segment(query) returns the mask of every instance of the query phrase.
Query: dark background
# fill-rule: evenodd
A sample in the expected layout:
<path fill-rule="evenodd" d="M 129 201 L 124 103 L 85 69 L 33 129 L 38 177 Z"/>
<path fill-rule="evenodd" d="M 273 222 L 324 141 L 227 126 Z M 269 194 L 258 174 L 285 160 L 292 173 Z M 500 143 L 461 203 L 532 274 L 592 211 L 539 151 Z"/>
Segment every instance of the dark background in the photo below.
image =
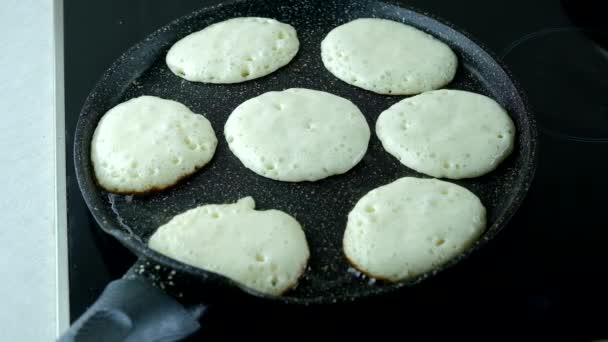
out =
<path fill-rule="evenodd" d="M 608 186 L 608 135 L 603 135 L 608 127 L 601 125 L 608 119 L 607 108 L 597 108 L 598 119 L 589 123 L 594 139 L 567 139 L 553 131 L 564 122 L 552 120 L 559 115 L 570 115 L 585 123 L 584 113 L 576 111 L 580 107 L 564 105 L 565 111 L 556 110 L 555 101 L 568 101 L 568 93 L 561 94 L 552 89 L 543 94 L 528 81 L 537 69 L 526 65 L 526 50 L 523 59 L 512 59 L 515 77 L 521 79 L 539 121 L 540 133 L 539 166 L 536 179 L 522 208 L 498 238 L 466 261 L 423 283 L 394 295 L 341 305 L 305 308 L 280 306 L 274 307 L 259 303 L 234 303 L 210 310 L 203 330 L 194 339 L 217 340 L 240 338 L 273 340 L 322 336 L 331 338 L 364 337 L 383 339 L 394 335 L 415 340 L 466 338 L 536 340 L 589 340 L 608 337 L 608 285 L 604 279 L 608 269 L 608 225 L 606 217 Z M 97 1 L 64 0 L 67 164 L 71 315 L 73 321 L 91 304 L 109 281 L 120 277 L 135 258 L 120 245 L 97 228 L 82 199 L 75 179 L 72 160 L 72 138 L 78 114 L 85 98 L 107 67 L 129 47 L 163 25 L 194 10 L 220 1 L 113 0 Z M 440 17 L 465 30 L 499 55 L 515 41 L 529 33 L 550 28 L 582 25 L 605 31 L 599 8 L 591 2 L 527 1 L 463 1 L 417 0 L 400 3 Z M 591 74 L 589 82 L 598 82 L 607 87 L 600 70 Z M 530 61 L 541 52 L 530 49 Z"/>

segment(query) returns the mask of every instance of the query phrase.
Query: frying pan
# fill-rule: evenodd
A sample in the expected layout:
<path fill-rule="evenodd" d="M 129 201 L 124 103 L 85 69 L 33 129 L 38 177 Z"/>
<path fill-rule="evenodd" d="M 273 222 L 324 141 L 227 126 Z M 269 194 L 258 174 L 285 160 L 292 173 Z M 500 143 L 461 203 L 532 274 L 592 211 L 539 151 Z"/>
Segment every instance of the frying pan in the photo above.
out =
<path fill-rule="evenodd" d="M 114 339 L 143 340 L 160 338 L 177 339 L 195 331 L 205 306 L 200 303 L 186 310 L 179 302 L 196 303 L 220 302 L 231 296 L 244 294 L 288 304 L 336 303 L 384 294 L 415 284 L 459 262 L 495 236 L 507 223 L 524 199 L 533 177 L 536 163 L 536 128 L 522 93 L 504 66 L 479 44 L 460 31 L 430 16 L 386 2 L 366 1 L 283 0 L 277 1 L 252 0 L 231 2 L 203 9 L 181 18 L 158 30 L 123 54 L 106 72 L 87 98 L 81 111 L 74 138 L 74 160 L 79 186 L 89 209 L 101 228 L 139 256 L 139 260 L 122 279 L 112 282 L 93 306 L 78 319 L 63 338 L 70 341 L 79 337 L 112 335 Z M 339 80 L 324 69 L 320 55 L 320 42 L 329 31 L 339 25 L 360 17 L 379 17 L 409 24 L 429 33 L 448 44 L 459 57 L 459 67 L 455 78 L 446 88 L 467 90 L 489 96 L 506 108 L 517 127 L 516 144 L 512 155 L 494 171 L 482 177 L 454 182 L 467 188 L 478 195 L 488 210 L 488 226 L 486 232 L 469 250 L 437 269 L 409 281 L 389 284 L 369 281 L 352 270 L 342 253 L 341 242 L 347 215 L 358 199 L 372 189 L 405 176 L 427 177 L 408 168 L 384 151 L 377 137 L 373 134 L 366 155 L 358 165 L 347 173 L 315 182 L 285 183 L 261 177 L 246 169 L 230 151 L 221 132 L 229 114 L 243 101 L 269 91 L 298 87 L 322 90 L 347 98 L 359 107 L 372 128 L 380 113 L 405 97 L 380 95 L 351 86 Z M 297 288 L 281 297 L 264 295 L 220 275 L 187 265 L 157 253 L 146 246 L 147 238 L 160 226 L 179 213 L 205 203 L 231 203 L 245 196 L 253 196 L 258 209 L 279 209 L 295 217 L 303 225 L 311 250 L 309 265 Z M 195 112 L 204 114 L 211 122 L 218 136 L 219 143 L 213 160 L 201 170 L 170 189 L 146 195 L 134 196 L 110 194 L 96 184 L 90 159 L 90 144 L 95 127 L 104 113 L 119 103 L 144 94 L 180 101 Z M 240 16 L 257 16 L 274 18 L 296 27 L 300 41 L 300 51 L 291 63 L 268 76 L 239 84 L 217 85 L 188 82 L 172 74 L 164 62 L 166 51 L 178 40 L 213 23 Z"/>

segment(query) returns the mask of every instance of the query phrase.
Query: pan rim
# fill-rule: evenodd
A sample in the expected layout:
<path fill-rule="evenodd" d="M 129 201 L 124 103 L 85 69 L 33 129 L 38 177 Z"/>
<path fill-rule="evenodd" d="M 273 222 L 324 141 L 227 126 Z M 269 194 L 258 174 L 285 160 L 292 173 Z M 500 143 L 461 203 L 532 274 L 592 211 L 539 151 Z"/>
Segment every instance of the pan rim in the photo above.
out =
<path fill-rule="evenodd" d="M 281 297 L 269 295 L 256 291 L 222 275 L 191 266 L 163 255 L 149 248 L 144 242 L 122 229 L 111 227 L 115 219 L 101 213 L 96 209 L 92 193 L 86 191 L 91 185 L 88 168 L 83 165 L 82 158 L 88 158 L 89 154 L 75 137 L 74 142 L 74 161 L 77 181 L 83 197 L 90 212 L 104 232 L 113 236 L 139 257 L 166 267 L 178 270 L 196 278 L 239 289 L 247 293 L 263 299 L 290 304 L 324 304 L 340 302 L 347 302 L 392 293 L 405 287 L 409 287 L 452 267 L 487 244 L 491 240 L 503 229 L 520 207 L 533 181 L 537 165 L 538 154 L 536 121 L 527 99 L 519 83 L 497 54 L 472 37 L 470 33 L 433 14 L 418 10 L 412 7 L 399 4 L 394 0 L 377 1 L 373 0 L 364 0 L 368 3 L 378 3 L 396 7 L 400 10 L 409 12 L 414 16 L 425 17 L 461 36 L 488 56 L 501 70 L 506 75 L 512 86 L 516 90 L 515 97 L 524 109 L 525 114 L 524 118 L 528 139 L 527 155 L 521 156 L 526 161 L 516 182 L 515 189 L 510 195 L 513 199 L 487 229 L 483 236 L 464 252 L 430 272 L 421 275 L 409 281 L 398 282 L 387 286 L 369 288 L 352 295 L 338 293 L 331 296 L 319 296 L 306 298 L 285 296 Z M 251 1 L 245 0 L 234 0 L 202 8 L 178 18 L 157 29 L 133 45 L 115 59 L 98 80 L 85 100 L 79 115 L 74 137 L 82 136 L 85 129 L 85 119 L 91 112 L 92 95 L 97 93 L 117 69 L 124 63 L 127 58 L 147 43 L 156 39 L 164 32 L 173 30 L 183 22 L 203 15 L 217 9 Z M 489 230 L 493 226 L 497 226 L 495 230 Z"/>

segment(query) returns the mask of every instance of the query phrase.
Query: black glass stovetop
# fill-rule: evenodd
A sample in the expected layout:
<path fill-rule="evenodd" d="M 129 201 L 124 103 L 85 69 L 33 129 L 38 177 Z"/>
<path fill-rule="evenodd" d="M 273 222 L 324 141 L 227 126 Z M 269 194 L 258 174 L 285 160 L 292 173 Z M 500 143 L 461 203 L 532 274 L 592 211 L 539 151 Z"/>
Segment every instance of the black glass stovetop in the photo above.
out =
<path fill-rule="evenodd" d="M 415 340 L 467 338 L 534 340 L 590 340 L 608 337 L 608 250 L 608 49 L 608 30 L 598 1 L 482 1 L 411 0 L 403 4 L 445 19 L 471 34 L 504 60 L 523 87 L 538 121 L 540 138 L 539 165 L 535 181 L 524 204 L 507 228 L 492 242 L 469 259 L 418 286 L 393 295 L 347 304 L 318 307 L 272 307 L 262 303 L 235 303 L 211 308 L 202 331 L 192 339 L 223 340 L 240 338 L 274 340 L 296 338 L 364 338 L 384 339 L 390 336 Z M 136 259 L 126 249 L 98 228 L 83 202 L 75 178 L 72 159 L 72 140 L 79 110 L 86 96 L 108 66 L 129 47 L 159 27 L 194 10 L 220 1 L 107 0 L 95 1 L 64 0 L 66 128 L 70 291 L 71 320 L 76 319 L 95 299 L 109 281 L 120 277 Z"/>

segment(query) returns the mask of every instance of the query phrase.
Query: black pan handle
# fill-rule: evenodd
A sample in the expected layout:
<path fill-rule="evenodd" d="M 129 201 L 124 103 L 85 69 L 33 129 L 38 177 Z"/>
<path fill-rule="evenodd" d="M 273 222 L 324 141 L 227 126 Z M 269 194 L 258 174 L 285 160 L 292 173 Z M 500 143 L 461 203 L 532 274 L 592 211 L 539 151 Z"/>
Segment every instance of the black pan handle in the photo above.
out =
<path fill-rule="evenodd" d="M 198 319 L 204 314 L 206 307 L 202 304 L 189 310 L 161 290 L 153 286 L 147 278 L 137 275 L 137 271 L 144 262 L 141 258 L 131 268 L 122 279 L 115 280 L 109 283 L 95 303 L 81 316 L 59 340 L 60 342 L 117 341 L 134 342 L 145 341 L 164 342 L 181 340 L 198 330 L 200 326 Z"/>

